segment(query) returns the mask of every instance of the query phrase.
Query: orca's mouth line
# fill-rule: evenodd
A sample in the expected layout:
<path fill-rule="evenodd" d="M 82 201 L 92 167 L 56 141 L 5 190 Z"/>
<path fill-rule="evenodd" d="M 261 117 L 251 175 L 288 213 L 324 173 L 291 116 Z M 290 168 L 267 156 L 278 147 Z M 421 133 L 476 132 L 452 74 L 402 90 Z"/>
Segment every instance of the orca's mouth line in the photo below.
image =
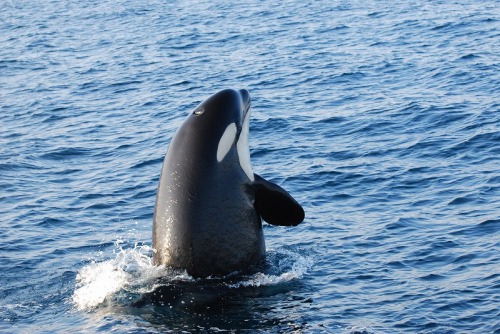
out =
<path fill-rule="evenodd" d="M 239 140 L 241 133 L 244 130 L 245 124 L 250 122 L 250 119 L 247 120 L 248 117 L 249 119 L 251 115 L 250 114 L 251 106 L 249 102 L 245 107 L 244 112 L 243 110 L 243 115 L 237 136 L 238 141 Z"/>
<path fill-rule="evenodd" d="M 249 111 L 251 107 L 251 98 L 250 94 L 246 89 L 242 89 L 241 91 L 240 89 L 240 95 L 242 98 L 244 106 L 244 115 L 243 119 L 245 119 L 247 114 Z"/>
<path fill-rule="evenodd" d="M 252 106 L 248 105 L 245 110 L 243 114 L 243 124 L 248 116 L 249 118 L 250 116 L 250 111 L 251 107 Z"/>

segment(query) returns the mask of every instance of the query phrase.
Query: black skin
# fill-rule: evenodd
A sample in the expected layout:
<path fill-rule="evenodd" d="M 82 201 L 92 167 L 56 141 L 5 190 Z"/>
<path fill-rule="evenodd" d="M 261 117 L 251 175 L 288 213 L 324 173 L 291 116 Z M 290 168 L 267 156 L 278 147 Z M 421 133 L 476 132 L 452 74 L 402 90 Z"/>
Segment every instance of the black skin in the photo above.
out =
<path fill-rule="evenodd" d="M 215 94 L 200 104 L 187 118 L 174 135 L 164 161 L 158 188 L 153 225 L 153 247 L 156 251 L 152 259 L 156 265 L 165 265 L 173 268 L 184 269 L 193 277 L 224 276 L 237 271 L 243 272 L 259 265 L 265 257 L 265 245 L 261 218 L 270 224 L 282 226 L 296 226 L 304 220 L 304 210 L 290 194 L 276 184 L 270 182 L 255 174 L 252 181 L 242 168 L 236 145 L 242 132 L 245 119 L 250 108 L 250 94 L 245 90 L 225 90 Z M 237 129 L 233 145 L 220 163 L 216 158 L 219 141 L 227 127 L 234 123 Z"/>

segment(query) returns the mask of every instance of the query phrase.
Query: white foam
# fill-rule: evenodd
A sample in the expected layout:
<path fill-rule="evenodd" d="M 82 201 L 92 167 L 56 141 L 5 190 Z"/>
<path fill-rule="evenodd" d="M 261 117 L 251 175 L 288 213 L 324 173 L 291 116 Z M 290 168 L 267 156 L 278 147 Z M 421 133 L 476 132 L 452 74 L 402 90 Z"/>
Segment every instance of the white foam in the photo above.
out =
<path fill-rule="evenodd" d="M 106 297 L 118 291 L 125 285 L 128 280 L 128 274 L 119 268 L 116 268 L 111 262 L 97 263 L 94 262 L 80 270 L 76 278 L 78 287 L 75 291 L 72 298 L 74 303 L 78 309 L 88 309 L 94 307 L 105 301 Z"/>
<path fill-rule="evenodd" d="M 150 246 L 139 246 L 135 245 L 133 249 L 123 250 L 120 245 L 120 240 L 115 243 L 118 249 L 117 256 L 113 259 L 98 263 L 94 261 L 79 270 L 76 279 L 76 288 L 72 297 L 72 301 L 77 309 L 84 310 L 95 308 L 117 292 L 121 290 L 125 290 L 136 287 L 140 287 L 135 292 L 146 292 L 154 288 L 153 283 L 157 278 L 165 276 L 165 268 L 161 266 L 153 266 L 151 257 L 145 254 L 151 252 Z"/>
<path fill-rule="evenodd" d="M 312 258 L 299 255 L 299 254 L 288 251 L 282 251 L 287 257 L 286 261 L 292 261 L 291 269 L 284 272 L 278 275 L 267 274 L 259 272 L 251 276 L 247 279 L 237 283 L 228 285 L 230 288 L 247 287 L 254 287 L 275 285 L 288 282 L 293 280 L 302 278 L 312 266 L 313 262 Z"/>
<path fill-rule="evenodd" d="M 124 297 L 119 292 L 125 292 L 126 302 L 130 302 L 130 294 L 143 294 L 151 292 L 161 284 L 158 279 L 162 278 L 161 282 L 191 282 L 195 280 L 185 272 L 159 266 L 153 266 L 152 261 L 152 248 L 145 245 L 140 246 L 136 245 L 131 249 L 121 249 L 122 240 L 118 240 L 115 244 L 114 258 L 101 262 L 93 261 L 79 270 L 76 279 L 76 284 L 72 299 L 76 309 L 83 310 L 92 310 L 104 303 L 111 301 L 121 303 Z M 272 273 L 264 273 L 260 272 L 250 276 L 244 276 L 238 282 L 225 285 L 231 288 L 268 286 L 285 283 L 302 277 L 311 267 L 313 263 L 312 259 L 301 255 L 295 252 L 281 249 L 277 251 L 270 251 Z M 280 261 L 272 260 L 273 256 L 281 257 Z"/>

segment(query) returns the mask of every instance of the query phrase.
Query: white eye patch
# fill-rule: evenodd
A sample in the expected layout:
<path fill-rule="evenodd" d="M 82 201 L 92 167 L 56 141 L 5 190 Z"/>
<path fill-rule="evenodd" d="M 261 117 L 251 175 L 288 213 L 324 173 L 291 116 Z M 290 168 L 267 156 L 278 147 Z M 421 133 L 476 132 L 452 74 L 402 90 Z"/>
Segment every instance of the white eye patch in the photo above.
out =
<path fill-rule="evenodd" d="M 231 123 L 233 124 L 228 125 L 223 134 L 219 142 L 217 152 L 217 158 L 218 162 L 221 162 L 227 154 L 231 148 L 234 142 L 236 136 L 237 130 L 236 123 Z"/>

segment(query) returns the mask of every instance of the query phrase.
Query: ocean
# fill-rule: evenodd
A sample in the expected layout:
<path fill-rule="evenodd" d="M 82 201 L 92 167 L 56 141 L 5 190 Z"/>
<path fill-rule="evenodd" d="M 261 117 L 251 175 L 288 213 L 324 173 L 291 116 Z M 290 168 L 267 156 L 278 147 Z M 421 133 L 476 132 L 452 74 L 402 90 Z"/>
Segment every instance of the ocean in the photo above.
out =
<path fill-rule="evenodd" d="M 310 1 L 214 1 L 2 0 L 0 10 L 0 332 L 5 333 L 261 333 L 500 333 L 500 7 L 498 1 Z M 264 226 L 268 266 L 260 272 L 228 278 L 194 279 L 184 272 L 152 265 L 152 217 L 162 161 L 174 132 L 197 103 L 224 88 L 248 89 L 251 95 L 250 148 L 253 171 L 288 190 L 306 210 L 305 222 L 295 227 Z M 161 305 L 151 302 L 147 296 L 163 286 L 170 302 Z"/>

